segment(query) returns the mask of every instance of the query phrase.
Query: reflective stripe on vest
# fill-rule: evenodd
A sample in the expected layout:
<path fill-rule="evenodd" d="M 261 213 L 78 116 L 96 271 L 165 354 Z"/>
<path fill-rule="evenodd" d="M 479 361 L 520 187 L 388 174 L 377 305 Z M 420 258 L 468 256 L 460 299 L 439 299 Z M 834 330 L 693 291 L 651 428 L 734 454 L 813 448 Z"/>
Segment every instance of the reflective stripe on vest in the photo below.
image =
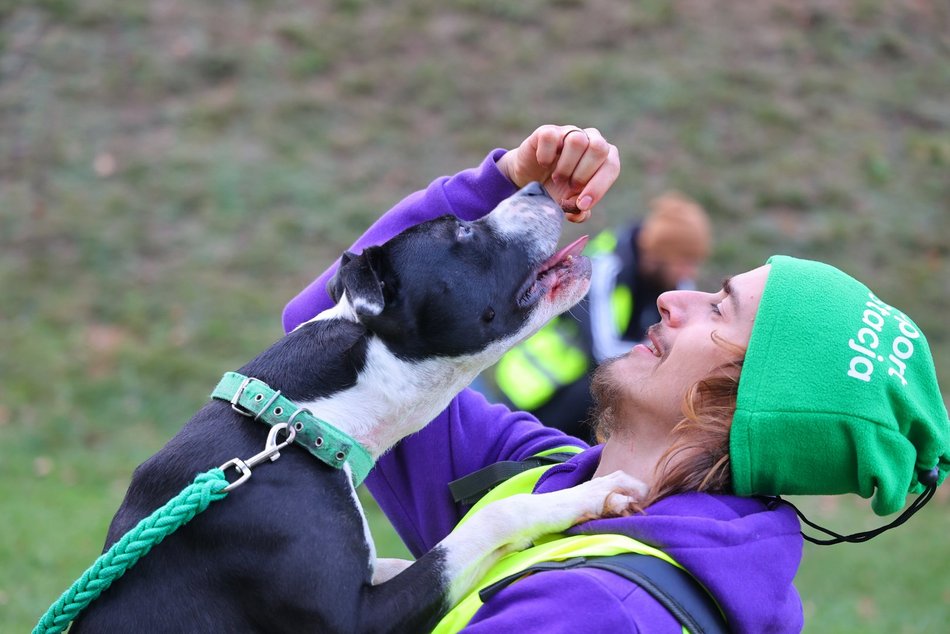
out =
<path fill-rule="evenodd" d="M 561 561 L 580 556 L 606 556 L 631 552 L 657 557 L 682 568 L 677 562 L 661 551 L 629 537 L 612 534 L 566 536 L 562 534 L 554 534 L 537 539 L 531 548 L 504 556 L 484 575 L 475 588 L 458 603 L 433 629 L 433 634 L 448 634 L 457 632 L 464 628 L 483 604 L 479 596 L 480 590 L 528 567 L 544 561 Z M 531 493 L 542 474 L 555 465 L 545 465 L 524 472 L 499 485 L 483 497 L 460 521 L 460 525 L 485 505 L 502 498 L 521 493 Z M 559 448 L 545 453 L 566 450 Z M 683 633 L 690 634 L 684 626 Z M 569 447 L 574 451 L 580 451 L 576 448 Z"/>
<path fill-rule="evenodd" d="M 631 321 L 634 305 L 634 299 L 632 290 L 628 286 L 618 283 L 611 295 L 611 308 L 617 333 L 622 336 L 626 331 Z"/>
<path fill-rule="evenodd" d="M 614 252 L 618 243 L 618 239 L 616 233 L 612 230 L 605 230 L 592 239 L 585 250 L 585 254 L 589 256 L 593 256 L 607 253 Z"/>

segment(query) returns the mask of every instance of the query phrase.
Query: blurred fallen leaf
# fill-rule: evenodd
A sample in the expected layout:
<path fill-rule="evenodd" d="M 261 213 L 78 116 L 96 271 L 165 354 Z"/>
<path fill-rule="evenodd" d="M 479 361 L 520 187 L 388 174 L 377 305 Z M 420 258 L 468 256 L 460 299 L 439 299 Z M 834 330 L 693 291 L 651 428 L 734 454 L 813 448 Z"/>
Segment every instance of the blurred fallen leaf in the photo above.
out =
<path fill-rule="evenodd" d="M 114 371 L 119 351 L 128 339 L 128 333 L 126 329 L 110 324 L 94 323 L 87 326 L 84 333 L 84 342 L 90 354 L 88 365 L 89 375 L 94 378 L 101 378 L 109 375 Z"/>
<path fill-rule="evenodd" d="M 860 597 L 856 606 L 856 610 L 860 618 L 868 621 L 877 619 L 877 609 L 876 604 L 872 598 L 868 597 Z"/>
<path fill-rule="evenodd" d="M 47 456 L 39 456 L 34 459 L 33 464 L 34 472 L 37 477 L 43 478 L 49 476 L 54 469 L 55 465 L 52 459 Z"/>
<path fill-rule="evenodd" d="M 94 170 L 98 176 L 105 178 L 114 174 L 116 170 L 117 164 L 115 157 L 110 153 L 105 152 L 97 155 L 94 160 L 93 165 Z"/>

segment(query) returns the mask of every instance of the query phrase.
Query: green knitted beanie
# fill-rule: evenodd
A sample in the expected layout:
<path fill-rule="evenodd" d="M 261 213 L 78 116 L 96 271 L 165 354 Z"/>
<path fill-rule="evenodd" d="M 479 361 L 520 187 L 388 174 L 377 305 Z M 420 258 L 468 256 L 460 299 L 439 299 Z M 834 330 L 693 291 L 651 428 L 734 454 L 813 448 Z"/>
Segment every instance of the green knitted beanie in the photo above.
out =
<path fill-rule="evenodd" d="M 872 508 L 879 516 L 897 512 L 904 506 L 907 493 L 920 493 L 925 489 L 919 478 L 937 467 L 939 484 L 945 479 L 950 465 L 950 421 L 937 382 L 932 357 L 924 335 L 905 314 L 877 298 L 867 287 L 831 265 L 775 255 L 767 261 L 771 265 L 740 377 L 737 405 L 730 436 L 730 454 L 734 490 L 737 495 L 826 494 L 855 493 L 872 500 Z"/>

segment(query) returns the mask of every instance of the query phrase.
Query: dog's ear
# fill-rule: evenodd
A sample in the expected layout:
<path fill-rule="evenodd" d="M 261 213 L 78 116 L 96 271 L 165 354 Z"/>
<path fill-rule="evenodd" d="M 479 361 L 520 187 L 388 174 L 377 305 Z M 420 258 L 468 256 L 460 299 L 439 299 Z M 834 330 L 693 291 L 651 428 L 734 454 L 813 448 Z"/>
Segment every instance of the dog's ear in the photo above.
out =
<path fill-rule="evenodd" d="M 358 317 L 374 317 L 382 313 L 385 303 L 383 292 L 383 285 L 380 275 L 383 258 L 382 249 L 378 247 L 368 247 L 358 256 L 348 252 L 344 252 L 338 271 L 328 283 L 328 292 L 335 302 L 345 293 Z"/>
<path fill-rule="evenodd" d="M 349 251 L 344 251 L 340 259 L 340 265 L 334 275 L 328 281 L 326 287 L 327 292 L 334 303 L 338 303 L 343 294 L 344 288 L 340 271 L 352 260 L 358 256 Z"/>

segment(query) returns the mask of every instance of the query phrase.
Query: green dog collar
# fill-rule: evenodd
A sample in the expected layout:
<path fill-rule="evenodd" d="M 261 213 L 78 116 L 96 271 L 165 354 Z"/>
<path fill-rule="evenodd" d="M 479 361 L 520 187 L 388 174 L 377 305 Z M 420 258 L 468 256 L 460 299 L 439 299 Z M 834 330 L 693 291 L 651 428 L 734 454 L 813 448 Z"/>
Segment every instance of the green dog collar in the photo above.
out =
<path fill-rule="evenodd" d="M 359 486 L 375 464 L 368 451 L 353 438 L 330 424 L 314 416 L 309 410 L 298 406 L 262 381 L 233 372 L 227 372 L 211 394 L 212 398 L 229 402 L 237 412 L 273 426 L 282 423 L 294 428 L 296 435 L 294 441 L 318 459 L 334 468 L 341 469 L 346 462 L 350 465 L 354 486 Z"/>

